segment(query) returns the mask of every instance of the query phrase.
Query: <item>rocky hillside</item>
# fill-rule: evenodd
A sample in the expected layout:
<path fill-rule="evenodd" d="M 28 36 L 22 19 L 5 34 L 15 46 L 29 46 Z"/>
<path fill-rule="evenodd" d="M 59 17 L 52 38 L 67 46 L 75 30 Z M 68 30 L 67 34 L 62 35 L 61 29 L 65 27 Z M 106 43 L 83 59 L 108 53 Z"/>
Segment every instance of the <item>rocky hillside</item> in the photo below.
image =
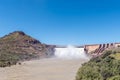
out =
<path fill-rule="evenodd" d="M 17 57 L 17 61 L 26 60 L 34 59 L 39 58 L 50 57 L 53 53 L 52 54 L 53 48 L 53 46 L 47 45 L 43 44 L 37 40 L 25 34 L 24 32 L 20 31 L 16 31 L 14 32 L 9 34 L 1 38 L 0 39 L 0 57 L 3 57 L 1 58 L 0 59 L 0 61 L 5 62 L 6 62 L 5 60 L 9 61 L 8 58 L 6 58 L 7 55 L 10 59 L 11 61 L 11 57 L 14 58 L 11 56 L 14 56 L 15 60 Z M 3 58 L 5 57 L 6 59 Z"/>

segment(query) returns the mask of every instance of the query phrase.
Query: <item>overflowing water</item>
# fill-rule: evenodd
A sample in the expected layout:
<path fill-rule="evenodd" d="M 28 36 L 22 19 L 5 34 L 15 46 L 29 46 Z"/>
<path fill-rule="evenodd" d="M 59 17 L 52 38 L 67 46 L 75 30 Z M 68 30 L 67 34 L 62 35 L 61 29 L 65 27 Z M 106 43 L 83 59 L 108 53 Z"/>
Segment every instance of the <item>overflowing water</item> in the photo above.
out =
<path fill-rule="evenodd" d="M 74 59 L 88 59 L 88 58 L 84 50 L 84 48 L 79 48 L 72 46 L 68 46 L 65 48 L 55 48 L 55 55 L 57 58 L 61 58 Z"/>

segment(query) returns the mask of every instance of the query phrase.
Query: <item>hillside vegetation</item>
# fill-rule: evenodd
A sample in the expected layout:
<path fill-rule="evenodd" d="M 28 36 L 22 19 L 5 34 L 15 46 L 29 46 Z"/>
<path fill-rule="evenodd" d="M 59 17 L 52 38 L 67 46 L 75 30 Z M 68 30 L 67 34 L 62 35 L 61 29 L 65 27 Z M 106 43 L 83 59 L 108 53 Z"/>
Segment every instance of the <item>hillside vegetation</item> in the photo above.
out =
<path fill-rule="evenodd" d="M 92 59 L 88 62 L 82 65 L 82 67 L 78 70 L 76 78 L 76 80 L 120 80 L 120 48 L 114 48 L 116 49 L 109 50 L 104 52 L 103 55 L 100 56 Z"/>
<path fill-rule="evenodd" d="M 27 35 L 23 32 L 19 31 L 15 31 L 15 32 L 9 34 L 1 38 L 0 39 L 0 67 L 4 67 L 16 64 L 17 62 L 21 61 L 34 59 L 46 57 L 50 56 L 51 55 L 47 52 L 49 52 L 48 47 L 47 45 L 43 44 L 37 40 Z"/>

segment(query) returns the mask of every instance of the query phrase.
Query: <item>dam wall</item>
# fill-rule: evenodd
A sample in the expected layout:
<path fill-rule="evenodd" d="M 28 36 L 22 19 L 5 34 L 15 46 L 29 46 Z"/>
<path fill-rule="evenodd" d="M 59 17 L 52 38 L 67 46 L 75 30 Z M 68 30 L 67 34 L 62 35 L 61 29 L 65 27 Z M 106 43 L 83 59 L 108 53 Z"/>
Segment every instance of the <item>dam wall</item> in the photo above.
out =
<path fill-rule="evenodd" d="M 120 47 L 120 43 L 115 43 L 115 47 Z"/>
<path fill-rule="evenodd" d="M 86 45 L 84 47 L 84 51 L 85 49 L 86 53 L 91 53 L 96 55 L 100 55 L 101 53 L 107 49 L 115 48 L 116 47 L 120 47 L 120 43 L 109 43 L 105 44 L 100 44 Z"/>
<path fill-rule="evenodd" d="M 52 45 L 52 48 L 51 46 L 48 52 L 54 53 L 51 55 L 56 55 L 55 52 L 57 49 L 57 54 L 58 56 L 62 56 L 64 54 L 65 54 L 64 57 L 66 55 L 73 56 L 74 54 L 78 54 L 77 55 L 81 53 L 82 53 L 84 52 L 79 50 L 85 50 L 83 51 L 87 54 L 92 54 L 94 57 L 94 55 L 97 56 L 102 54 L 103 52 L 104 51 L 108 49 L 115 48 L 116 47 L 120 47 L 120 43 L 107 43 L 105 44 L 94 44 L 88 45 L 78 46 L 74 46 L 74 48 L 73 48 L 66 46 L 56 45 Z"/>
<path fill-rule="evenodd" d="M 84 48 L 85 51 L 87 52 L 85 53 L 89 53 L 99 48 L 99 44 L 95 44 L 93 45 L 85 45 Z"/>

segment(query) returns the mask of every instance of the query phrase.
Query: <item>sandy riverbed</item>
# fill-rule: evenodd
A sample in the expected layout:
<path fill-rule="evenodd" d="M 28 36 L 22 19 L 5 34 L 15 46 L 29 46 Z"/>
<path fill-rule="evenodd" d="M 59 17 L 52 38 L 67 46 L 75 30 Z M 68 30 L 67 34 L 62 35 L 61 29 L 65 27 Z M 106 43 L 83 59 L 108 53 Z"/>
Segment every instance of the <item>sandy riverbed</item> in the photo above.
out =
<path fill-rule="evenodd" d="M 58 59 L 53 58 L 49 59 L 45 59 L 39 60 L 27 61 L 23 63 L 21 64 L 23 65 L 16 65 L 11 67 L 1 68 L 0 69 L 0 80 L 74 80 L 75 78 L 76 73 L 78 69 L 81 65 L 81 64 L 85 62 L 87 60 L 73 59 L 70 60 L 66 59 Z"/>

